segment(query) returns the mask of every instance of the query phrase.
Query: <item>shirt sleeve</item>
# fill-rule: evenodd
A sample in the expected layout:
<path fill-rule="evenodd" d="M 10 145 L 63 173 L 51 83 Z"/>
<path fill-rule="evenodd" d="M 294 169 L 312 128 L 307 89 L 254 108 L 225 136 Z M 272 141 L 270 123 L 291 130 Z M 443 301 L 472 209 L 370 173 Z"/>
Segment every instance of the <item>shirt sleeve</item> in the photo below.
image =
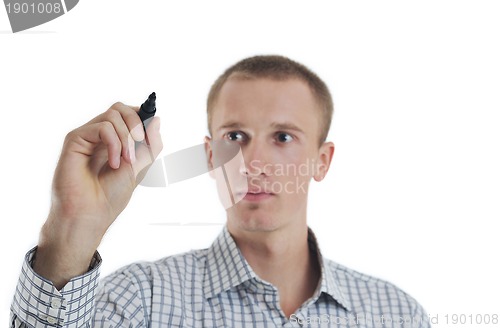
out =
<path fill-rule="evenodd" d="M 97 251 L 92 260 L 87 273 L 72 279 L 59 291 L 51 282 L 35 273 L 32 267 L 32 261 L 37 250 L 36 246 L 26 254 L 12 303 L 10 324 L 10 328 L 32 327 L 36 328 L 49 327 L 89 327 L 94 313 L 93 305 L 99 277 L 99 270 L 102 260 Z"/>

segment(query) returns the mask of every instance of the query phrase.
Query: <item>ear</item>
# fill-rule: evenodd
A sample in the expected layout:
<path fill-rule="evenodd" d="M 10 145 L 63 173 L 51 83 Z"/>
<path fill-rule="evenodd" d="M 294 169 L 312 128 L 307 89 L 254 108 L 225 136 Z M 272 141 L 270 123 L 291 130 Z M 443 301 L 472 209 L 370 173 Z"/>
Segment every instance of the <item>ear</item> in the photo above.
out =
<path fill-rule="evenodd" d="M 329 169 L 330 165 L 334 152 L 335 148 L 333 142 L 326 142 L 321 145 L 319 150 L 317 166 L 313 176 L 314 180 L 318 182 L 324 179 Z"/>
<path fill-rule="evenodd" d="M 216 178 L 215 177 L 213 169 L 214 168 L 213 161 L 213 153 L 211 145 L 211 138 L 207 136 L 205 136 L 204 139 L 204 143 L 207 161 L 207 165 L 209 170 L 209 174 L 212 178 Z"/>

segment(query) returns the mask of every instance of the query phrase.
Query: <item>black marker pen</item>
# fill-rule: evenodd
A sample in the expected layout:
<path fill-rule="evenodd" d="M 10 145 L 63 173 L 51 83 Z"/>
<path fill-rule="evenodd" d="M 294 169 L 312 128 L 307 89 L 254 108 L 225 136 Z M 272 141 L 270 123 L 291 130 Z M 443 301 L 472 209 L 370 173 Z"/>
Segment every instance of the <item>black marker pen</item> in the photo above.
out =
<path fill-rule="evenodd" d="M 154 162 L 154 156 L 152 152 L 146 131 L 146 127 L 151 120 L 154 116 L 156 112 L 156 95 L 154 91 L 153 93 L 149 95 L 148 99 L 142 104 L 138 113 L 144 128 L 145 136 L 144 141 L 146 145 L 149 149 L 150 159 L 151 157 L 151 162 Z"/>
<path fill-rule="evenodd" d="M 146 122 L 146 121 L 154 116 L 156 112 L 156 95 L 154 91 L 153 93 L 149 95 L 148 99 L 142 104 L 138 113 L 139 117 L 140 117 L 143 124 L 144 130 L 145 131 L 146 130 L 146 126 L 149 122 L 150 121 Z"/>

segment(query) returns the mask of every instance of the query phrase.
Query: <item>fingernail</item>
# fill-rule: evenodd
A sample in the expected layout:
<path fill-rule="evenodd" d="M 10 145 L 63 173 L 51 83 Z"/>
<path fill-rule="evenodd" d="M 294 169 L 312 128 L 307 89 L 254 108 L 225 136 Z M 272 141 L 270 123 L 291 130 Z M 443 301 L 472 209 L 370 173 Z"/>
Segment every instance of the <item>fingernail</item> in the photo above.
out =
<path fill-rule="evenodd" d="M 137 141 L 141 141 L 144 137 L 144 128 L 142 124 L 139 124 L 132 129 L 130 133 L 131 133 L 133 139 Z"/>
<path fill-rule="evenodd" d="M 120 165 L 120 160 L 119 156 L 115 156 L 113 157 L 112 157 L 111 161 L 110 166 L 115 169 L 118 169 Z"/>

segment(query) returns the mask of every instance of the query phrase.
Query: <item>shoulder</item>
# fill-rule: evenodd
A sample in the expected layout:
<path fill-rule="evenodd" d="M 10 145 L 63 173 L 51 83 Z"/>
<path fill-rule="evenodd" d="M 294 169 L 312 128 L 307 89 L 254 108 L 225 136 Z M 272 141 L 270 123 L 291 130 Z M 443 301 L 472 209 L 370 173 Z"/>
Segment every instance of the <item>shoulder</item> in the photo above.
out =
<path fill-rule="evenodd" d="M 330 260 L 324 258 L 324 264 L 327 275 L 331 275 L 339 286 L 344 296 L 348 299 L 355 312 L 367 312 L 391 315 L 396 314 L 400 316 L 425 317 L 425 312 L 420 304 L 410 295 L 398 287 L 394 284 L 382 279 L 366 274 L 354 270 Z"/>

